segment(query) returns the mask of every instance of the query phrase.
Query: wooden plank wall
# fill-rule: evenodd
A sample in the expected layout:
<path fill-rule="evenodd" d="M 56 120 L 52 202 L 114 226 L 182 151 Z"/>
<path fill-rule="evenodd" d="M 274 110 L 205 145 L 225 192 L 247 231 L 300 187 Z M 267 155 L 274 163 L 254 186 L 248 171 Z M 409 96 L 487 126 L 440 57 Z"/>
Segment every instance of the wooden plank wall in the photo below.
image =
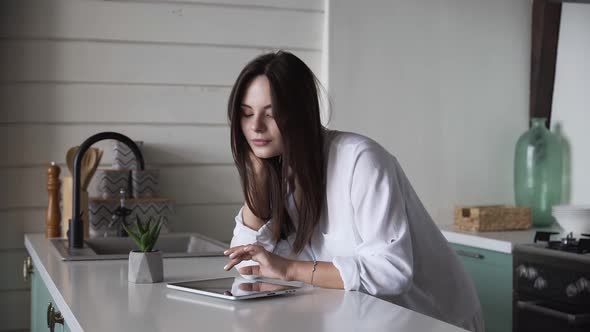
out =
<path fill-rule="evenodd" d="M 26 255 L 22 235 L 27 232 L 43 232 L 46 201 L 46 166 L 55 160 L 66 174 L 65 153 L 68 148 L 79 144 L 90 135 L 105 130 L 121 132 L 135 140 L 144 141 L 146 165 L 161 169 L 161 189 L 164 196 L 176 199 L 177 222 L 172 226 L 179 231 L 196 231 L 226 241 L 230 240 L 234 216 L 243 202 L 237 174 L 232 163 L 225 109 L 230 88 L 243 65 L 258 54 L 281 48 L 297 53 L 319 76 L 321 72 L 324 23 L 324 0 L 125 0 L 121 1 L 79 0 L 2 0 L 0 4 L 0 223 L 0 263 L 3 267 L 0 277 L 0 308 L 11 318 L 0 325 L 0 330 L 26 330 L 29 326 L 29 286 L 21 279 L 22 263 Z M 111 160 L 111 141 L 96 144 L 105 151 L 102 166 L 108 167 Z"/>

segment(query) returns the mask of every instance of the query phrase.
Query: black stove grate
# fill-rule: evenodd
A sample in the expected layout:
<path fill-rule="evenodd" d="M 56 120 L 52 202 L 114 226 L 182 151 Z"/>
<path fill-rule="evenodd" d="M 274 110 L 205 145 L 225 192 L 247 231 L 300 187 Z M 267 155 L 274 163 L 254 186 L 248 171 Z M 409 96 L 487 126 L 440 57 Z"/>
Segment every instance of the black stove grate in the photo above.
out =
<path fill-rule="evenodd" d="M 550 249 L 574 253 L 582 254 L 586 254 L 590 253 L 590 238 L 583 238 L 577 239 L 573 237 L 572 232 L 565 237 L 558 241 L 552 240 L 550 236 L 560 234 L 556 232 L 551 232 L 537 231 L 535 234 L 534 242 L 546 242 L 546 247 Z M 580 234 L 585 237 L 590 237 L 590 234 Z"/>

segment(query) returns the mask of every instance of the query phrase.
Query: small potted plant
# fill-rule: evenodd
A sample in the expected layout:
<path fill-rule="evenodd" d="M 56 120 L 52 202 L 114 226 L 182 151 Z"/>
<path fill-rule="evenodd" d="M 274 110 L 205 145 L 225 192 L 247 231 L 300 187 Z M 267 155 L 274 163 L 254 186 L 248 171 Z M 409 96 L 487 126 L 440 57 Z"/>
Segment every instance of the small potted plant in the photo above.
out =
<path fill-rule="evenodd" d="M 159 236 L 161 227 L 161 217 L 157 222 L 152 224 L 151 217 L 146 225 L 143 226 L 138 216 L 136 216 L 137 233 L 128 228 L 122 223 L 123 228 L 139 247 L 139 250 L 134 250 L 129 253 L 128 276 L 128 281 L 135 283 L 156 283 L 163 281 L 163 266 L 162 253 L 158 250 L 153 250 Z"/>

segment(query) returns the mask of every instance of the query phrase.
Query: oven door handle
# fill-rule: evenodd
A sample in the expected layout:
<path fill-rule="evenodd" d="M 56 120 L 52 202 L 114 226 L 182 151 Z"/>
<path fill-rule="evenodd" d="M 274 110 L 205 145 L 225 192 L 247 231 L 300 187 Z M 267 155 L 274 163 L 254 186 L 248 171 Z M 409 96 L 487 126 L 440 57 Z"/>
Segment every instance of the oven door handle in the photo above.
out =
<path fill-rule="evenodd" d="M 534 301 L 517 301 L 518 308 L 531 311 L 537 313 L 555 318 L 567 321 L 571 325 L 576 325 L 581 324 L 586 322 L 590 322 L 590 314 L 573 314 L 560 311 L 548 308 L 538 305 L 538 303 Z"/>

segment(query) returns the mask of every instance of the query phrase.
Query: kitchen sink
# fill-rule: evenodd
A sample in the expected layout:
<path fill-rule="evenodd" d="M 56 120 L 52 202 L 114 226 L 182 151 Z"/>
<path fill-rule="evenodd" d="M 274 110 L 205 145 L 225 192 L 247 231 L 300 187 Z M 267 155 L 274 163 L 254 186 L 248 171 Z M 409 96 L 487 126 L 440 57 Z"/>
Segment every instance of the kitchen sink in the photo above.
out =
<path fill-rule="evenodd" d="M 137 249 L 137 246 L 131 238 L 125 237 L 101 237 L 95 238 L 85 239 L 83 248 L 70 249 L 68 245 L 68 240 L 61 238 L 50 239 L 62 259 L 67 261 L 86 260 L 106 260 L 127 259 L 130 251 Z M 230 247 L 228 244 L 207 237 L 197 233 L 168 233 L 160 235 L 154 249 L 162 251 L 163 258 L 183 257 L 223 256 L 223 251 Z"/>

